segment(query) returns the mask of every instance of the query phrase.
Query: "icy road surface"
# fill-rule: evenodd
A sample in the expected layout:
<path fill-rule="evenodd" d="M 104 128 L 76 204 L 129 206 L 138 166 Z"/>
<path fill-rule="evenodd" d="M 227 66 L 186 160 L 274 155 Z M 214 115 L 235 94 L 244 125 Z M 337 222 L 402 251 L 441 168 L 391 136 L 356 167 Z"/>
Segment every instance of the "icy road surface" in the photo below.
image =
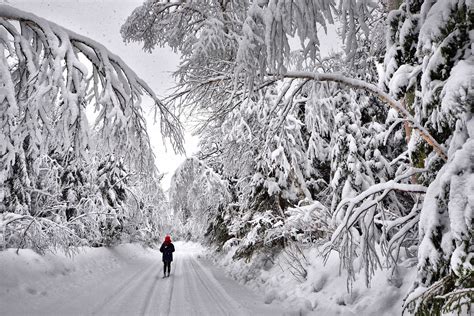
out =
<path fill-rule="evenodd" d="M 8 270 L 0 271 L 0 315 L 273 315 L 281 315 L 285 312 L 277 305 L 267 305 L 263 303 L 263 297 L 252 292 L 247 288 L 226 277 L 222 271 L 200 257 L 200 248 L 192 244 L 176 243 L 176 250 L 170 278 L 162 278 L 163 271 L 160 254 L 154 251 L 143 254 L 139 251 L 131 255 L 125 249 L 101 251 L 91 249 L 90 253 L 80 254 L 73 259 L 51 256 L 46 258 L 27 252 L 19 256 L 11 252 L 0 256 L 0 264 Z"/>

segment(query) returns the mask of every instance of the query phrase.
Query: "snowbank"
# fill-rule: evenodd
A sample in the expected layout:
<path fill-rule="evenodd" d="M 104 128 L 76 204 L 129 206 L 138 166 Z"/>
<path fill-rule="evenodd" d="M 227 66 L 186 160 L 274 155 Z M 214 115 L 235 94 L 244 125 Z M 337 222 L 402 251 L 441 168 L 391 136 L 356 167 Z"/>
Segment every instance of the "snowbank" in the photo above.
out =
<path fill-rule="evenodd" d="M 56 297 L 56 294 L 64 289 L 84 284 L 93 279 L 99 280 L 108 273 L 128 264 L 133 264 L 134 260 L 146 256 L 157 257 L 157 250 L 146 248 L 136 244 L 125 244 L 111 248 L 80 248 L 78 253 L 72 257 L 61 253 L 40 255 L 28 249 L 20 249 L 18 255 L 15 249 L 9 249 L 0 252 L 0 301 L 9 301 L 9 305 L 25 304 L 25 297 L 46 296 Z M 2 311 L 0 303 L 0 314 L 5 315 L 7 311 Z"/>
<path fill-rule="evenodd" d="M 217 258 L 217 262 L 225 267 L 228 273 L 236 279 L 249 286 L 254 290 L 265 292 L 265 301 L 268 305 L 274 301 L 283 301 L 295 314 L 314 315 L 362 315 L 366 316 L 401 315 L 403 301 L 416 274 L 416 267 L 400 267 L 397 282 L 392 282 L 388 280 L 386 271 L 376 271 L 369 288 L 366 287 L 363 275 L 358 275 L 357 279 L 352 284 L 352 292 L 348 293 L 347 275 L 345 271 L 340 274 L 339 259 L 336 253 L 331 254 L 325 266 L 321 256 L 315 248 L 303 251 L 306 262 L 302 264 L 307 274 L 305 278 L 298 274 L 293 258 L 282 252 L 273 262 L 262 257 L 253 259 L 247 263 L 243 260 L 232 261 L 233 250 L 229 251 L 224 257 Z"/>

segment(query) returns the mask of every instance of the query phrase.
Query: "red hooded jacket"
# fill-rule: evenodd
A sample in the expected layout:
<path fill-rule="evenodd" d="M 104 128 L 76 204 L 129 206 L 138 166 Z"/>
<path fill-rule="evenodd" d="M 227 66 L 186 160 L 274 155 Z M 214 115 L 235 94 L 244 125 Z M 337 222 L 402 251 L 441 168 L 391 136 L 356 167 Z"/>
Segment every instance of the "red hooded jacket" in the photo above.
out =
<path fill-rule="evenodd" d="M 163 262 L 172 262 L 173 260 L 173 253 L 175 250 L 174 246 L 171 241 L 171 238 L 168 234 L 165 238 L 165 240 L 161 246 L 159 251 L 163 253 Z"/>

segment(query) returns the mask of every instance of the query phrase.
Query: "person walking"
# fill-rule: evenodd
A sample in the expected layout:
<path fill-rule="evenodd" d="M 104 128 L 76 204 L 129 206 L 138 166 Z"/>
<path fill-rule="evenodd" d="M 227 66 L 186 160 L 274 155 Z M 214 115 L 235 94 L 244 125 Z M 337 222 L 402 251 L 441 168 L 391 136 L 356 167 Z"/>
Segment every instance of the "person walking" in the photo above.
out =
<path fill-rule="evenodd" d="M 175 247 L 171 241 L 171 237 L 167 234 L 163 243 L 160 248 L 160 252 L 162 252 L 162 257 L 164 265 L 164 270 L 163 268 L 164 276 L 162 277 L 169 277 L 171 268 L 171 263 L 173 260 L 173 252 L 175 251 Z"/>

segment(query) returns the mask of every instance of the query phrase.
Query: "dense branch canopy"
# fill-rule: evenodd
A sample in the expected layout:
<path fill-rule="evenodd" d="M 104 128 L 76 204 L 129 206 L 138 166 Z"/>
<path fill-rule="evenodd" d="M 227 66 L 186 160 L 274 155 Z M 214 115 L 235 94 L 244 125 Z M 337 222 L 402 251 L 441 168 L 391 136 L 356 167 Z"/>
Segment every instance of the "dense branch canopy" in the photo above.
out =
<path fill-rule="evenodd" d="M 160 120 L 160 125 L 163 136 L 168 137 L 176 150 L 183 150 L 180 124 L 174 116 L 162 103 L 146 83 L 141 79 L 125 64 L 121 58 L 107 50 L 103 45 L 59 26 L 46 20 L 6 5 L 0 5 L 0 43 L 2 47 L 0 59 L 0 74 L 3 85 L 0 95 L 0 101 L 6 109 L 6 116 L 1 122 L 3 139 L 6 144 L 1 154 L 11 157 L 16 148 L 29 136 L 29 146 L 37 149 L 40 153 L 52 149 L 64 152 L 72 149 L 78 154 L 91 147 L 88 118 L 95 117 L 95 133 L 109 143 L 115 143 L 123 149 L 128 149 L 129 155 L 143 158 L 140 152 L 151 153 L 142 106 L 142 97 L 146 95 L 152 99 Z M 7 159 L 4 165 L 10 165 L 12 161 Z M 94 112 L 89 106 L 94 105 Z"/>

